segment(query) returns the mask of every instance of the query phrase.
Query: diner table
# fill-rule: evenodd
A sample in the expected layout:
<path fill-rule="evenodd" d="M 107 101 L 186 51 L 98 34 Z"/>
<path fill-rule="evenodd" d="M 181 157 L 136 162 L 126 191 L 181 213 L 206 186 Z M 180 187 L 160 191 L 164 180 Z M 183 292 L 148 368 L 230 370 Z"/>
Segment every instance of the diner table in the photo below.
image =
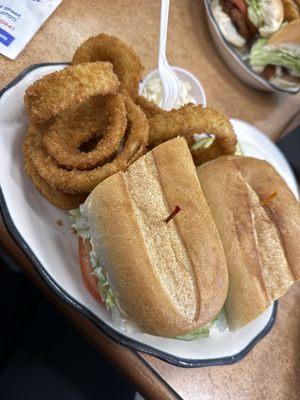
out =
<path fill-rule="evenodd" d="M 300 282 L 294 285 L 279 302 L 276 321 L 270 333 L 265 337 L 240 361 L 232 365 L 191 368 L 185 368 L 172 365 L 155 357 L 126 347 L 110 339 L 85 317 L 58 298 L 42 280 L 31 263 L 14 242 L 1 221 L 0 226 L 0 244 L 13 257 L 28 276 L 43 293 L 89 342 L 134 385 L 146 399 L 160 399 L 243 400 L 273 399 L 278 400 L 295 400 L 300 398 Z M 253 124 L 273 140 L 280 136 L 300 109 L 300 95 L 271 94 L 257 91 L 240 82 L 224 64 L 217 52 L 209 34 L 205 18 L 204 3 L 200 0 L 171 0 L 168 39 L 168 57 L 170 64 L 185 68 L 194 74 L 201 82 L 206 93 L 208 106 L 212 106 L 230 116 Z M 118 36 L 135 48 L 144 63 L 144 74 L 157 67 L 157 50 L 159 30 L 160 1 L 134 0 L 130 1 L 120 0 L 109 1 L 101 0 L 64 0 L 37 33 L 17 59 L 12 61 L 0 55 L 0 87 L 4 87 L 28 66 L 37 63 L 70 61 L 77 46 L 89 36 L 104 32 Z"/>

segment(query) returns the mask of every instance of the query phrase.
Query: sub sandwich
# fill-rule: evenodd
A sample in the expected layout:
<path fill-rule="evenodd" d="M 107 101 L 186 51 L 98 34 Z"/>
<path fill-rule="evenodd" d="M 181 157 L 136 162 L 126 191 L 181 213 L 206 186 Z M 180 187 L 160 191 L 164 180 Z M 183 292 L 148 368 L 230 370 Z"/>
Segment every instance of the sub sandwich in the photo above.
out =
<path fill-rule="evenodd" d="M 90 282 L 90 277 L 97 280 L 101 295 L 116 320 L 121 318 L 143 331 L 158 336 L 172 337 L 192 334 L 195 338 L 203 332 L 200 328 L 209 324 L 220 312 L 226 299 L 228 286 L 228 274 L 224 252 L 218 232 L 200 185 L 189 149 L 184 138 L 176 138 L 158 146 L 135 162 L 126 172 L 120 172 L 108 178 L 94 189 L 80 209 L 80 213 L 74 226 L 85 239 L 80 241 L 81 255 L 81 265 L 86 281 L 97 297 L 97 282 Z M 94 271 L 93 277 L 89 274 Z"/>

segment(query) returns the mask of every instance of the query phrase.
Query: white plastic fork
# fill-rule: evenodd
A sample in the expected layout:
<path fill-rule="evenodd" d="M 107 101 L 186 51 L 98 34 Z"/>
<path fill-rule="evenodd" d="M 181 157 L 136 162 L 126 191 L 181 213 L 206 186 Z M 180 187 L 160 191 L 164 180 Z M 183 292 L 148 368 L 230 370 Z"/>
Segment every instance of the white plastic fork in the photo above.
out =
<path fill-rule="evenodd" d="M 167 33 L 168 25 L 169 8 L 170 0 L 161 0 L 160 32 L 159 41 L 158 69 L 160 79 L 162 83 L 164 96 L 162 106 L 163 109 L 169 110 L 175 107 L 179 97 L 181 89 L 181 83 L 179 79 L 167 61 L 166 52 Z"/>

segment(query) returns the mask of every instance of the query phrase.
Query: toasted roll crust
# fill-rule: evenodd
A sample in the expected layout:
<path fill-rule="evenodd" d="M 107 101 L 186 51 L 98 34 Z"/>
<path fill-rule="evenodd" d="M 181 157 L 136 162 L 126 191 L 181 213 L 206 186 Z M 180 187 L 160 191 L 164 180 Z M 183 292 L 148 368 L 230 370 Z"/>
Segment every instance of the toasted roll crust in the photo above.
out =
<path fill-rule="evenodd" d="M 197 168 L 197 172 L 204 193 L 219 231 L 226 256 L 229 274 L 229 284 L 228 295 L 225 306 L 229 324 L 231 329 L 238 329 L 254 319 L 268 307 L 272 301 L 283 295 L 293 282 L 300 278 L 300 248 L 299 244 L 300 230 L 300 211 L 299 204 L 283 180 L 269 163 L 249 157 L 225 156 Z"/>

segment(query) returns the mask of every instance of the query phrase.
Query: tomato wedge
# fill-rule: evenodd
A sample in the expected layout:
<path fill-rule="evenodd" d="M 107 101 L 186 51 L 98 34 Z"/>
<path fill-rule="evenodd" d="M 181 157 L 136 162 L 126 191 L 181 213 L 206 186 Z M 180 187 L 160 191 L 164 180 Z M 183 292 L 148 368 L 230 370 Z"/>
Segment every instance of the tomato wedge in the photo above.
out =
<path fill-rule="evenodd" d="M 79 258 L 82 276 L 86 286 L 89 291 L 94 298 L 98 301 L 102 303 L 101 297 L 98 290 L 98 279 L 92 273 L 93 269 L 90 260 L 89 252 L 91 251 L 91 246 L 88 240 L 84 240 L 80 236 L 78 245 L 79 253 Z"/>
<path fill-rule="evenodd" d="M 247 6 L 244 0 L 230 0 L 241 12 L 243 14 L 246 16 L 247 16 Z"/>

